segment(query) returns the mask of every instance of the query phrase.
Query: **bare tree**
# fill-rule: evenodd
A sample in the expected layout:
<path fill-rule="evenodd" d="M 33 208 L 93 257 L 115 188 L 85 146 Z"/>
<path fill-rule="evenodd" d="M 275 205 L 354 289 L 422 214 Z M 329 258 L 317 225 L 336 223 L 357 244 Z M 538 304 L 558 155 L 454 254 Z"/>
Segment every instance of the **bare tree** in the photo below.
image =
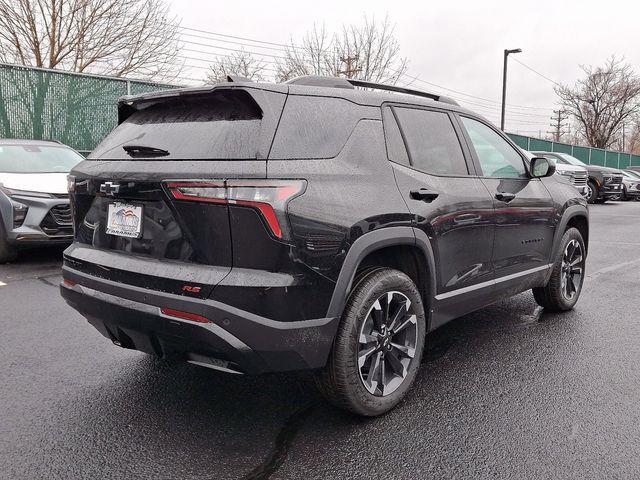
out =
<path fill-rule="evenodd" d="M 277 61 L 277 76 L 280 81 L 285 81 L 298 76 L 309 75 L 318 75 L 337 76 L 339 63 L 337 60 L 333 39 L 329 36 L 324 25 L 319 28 L 314 24 L 313 29 L 309 31 L 304 35 L 301 45 L 297 46 L 292 40 L 290 46 L 286 48 L 284 61 Z"/>
<path fill-rule="evenodd" d="M 640 123 L 636 123 L 631 129 L 625 142 L 625 150 L 630 153 L 638 155 L 640 152 Z"/>
<path fill-rule="evenodd" d="M 365 17 L 362 25 L 344 25 L 340 33 L 329 35 L 323 25 L 320 29 L 316 26 L 303 37 L 301 45 L 295 45 L 293 40 L 285 52 L 285 59 L 277 62 L 278 78 L 282 81 L 301 75 L 315 75 L 344 76 L 357 79 L 395 84 L 407 70 L 407 59 L 400 56 L 400 46 L 394 35 L 395 27 L 386 16 L 382 22 L 378 22 L 373 18 Z"/>
<path fill-rule="evenodd" d="M 179 21 L 169 15 L 169 9 L 163 0 L 0 0 L 0 61 L 38 67 L 63 69 L 68 71 L 123 76 L 135 74 L 139 78 L 167 80 L 176 76 L 179 69 L 177 61 Z"/>
<path fill-rule="evenodd" d="M 590 146 L 600 148 L 608 148 L 614 143 L 621 132 L 622 125 L 626 122 L 635 118 L 640 112 L 640 79 L 634 72 L 631 66 L 613 56 L 606 63 L 603 67 L 581 66 L 586 76 L 577 82 L 573 88 L 565 85 L 559 85 L 555 87 L 555 92 L 560 98 L 562 106 L 574 119 L 578 132 Z"/>
<path fill-rule="evenodd" d="M 264 74 L 267 67 L 265 63 L 261 60 L 256 58 L 248 52 L 242 50 L 228 55 L 221 55 L 216 58 L 210 66 L 210 72 L 207 73 L 207 83 L 212 84 L 226 81 L 227 75 L 238 75 L 256 81 L 260 81 L 265 79 Z"/>

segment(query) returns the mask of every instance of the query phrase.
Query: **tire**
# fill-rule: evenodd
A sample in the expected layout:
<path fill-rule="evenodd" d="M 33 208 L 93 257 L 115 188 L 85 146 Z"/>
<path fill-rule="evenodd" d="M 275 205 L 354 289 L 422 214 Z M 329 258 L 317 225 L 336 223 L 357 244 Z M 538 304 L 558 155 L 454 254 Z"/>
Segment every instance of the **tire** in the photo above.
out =
<path fill-rule="evenodd" d="M 571 310 L 577 302 L 580 295 L 585 275 L 586 250 L 581 233 L 575 228 L 569 228 L 562 237 L 559 250 L 556 254 L 553 270 L 549 281 L 546 286 L 532 289 L 535 300 L 541 306 L 550 311 L 558 312 Z M 571 277 L 571 283 L 567 280 Z"/>
<path fill-rule="evenodd" d="M 386 268 L 377 268 L 359 276 L 349 297 L 340 322 L 332 350 L 327 365 L 316 377 L 318 386 L 323 395 L 335 406 L 362 416 L 375 416 L 383 414 L 395 407 L 404 397 L 414 381 L 421 362 L 425 342 L 426 322 L 422 298 L 413 281 L 401 271 Z M 384 316 L 387 304 L 389 313 L 385 322 L 380 321 Z M 393 322 L 394 312 L 401 315 Z M 407 300 L 411 303 L 407 310 Z"/>
<path fill-rule="evenodd" d="M 587 185 L 588 187 L 587 202 L 591 204 L 595 203 L 598 195 L 596 186 L 594 182 L 592 181 L 588 181 Z"/>
<path fill-rule="evenodd" d="M 2 224 L 2 219 L 0 216 L 0 264 L 6 263 L 14 261 L 17 257 L 17 252 L 15 248 L 7 242 L 4 226 Z"/>

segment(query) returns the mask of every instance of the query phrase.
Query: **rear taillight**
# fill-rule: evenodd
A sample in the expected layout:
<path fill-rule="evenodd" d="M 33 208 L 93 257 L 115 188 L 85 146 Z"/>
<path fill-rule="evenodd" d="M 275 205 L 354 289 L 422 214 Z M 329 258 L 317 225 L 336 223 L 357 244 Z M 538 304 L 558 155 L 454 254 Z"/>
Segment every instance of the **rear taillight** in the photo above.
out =
<path fill-rule="evenodd" d="M 228 180 L 224 181 L 166 181 L 166 187 L 173 198 L 177 200 L 234 205 L 252 208 L 260 212 L 272 235 L 279 239 L 290 239 L 290 234 L 286 215 L 287 205 L 290 200 L 302 194 L 306 187 L 306 180 Z"/>

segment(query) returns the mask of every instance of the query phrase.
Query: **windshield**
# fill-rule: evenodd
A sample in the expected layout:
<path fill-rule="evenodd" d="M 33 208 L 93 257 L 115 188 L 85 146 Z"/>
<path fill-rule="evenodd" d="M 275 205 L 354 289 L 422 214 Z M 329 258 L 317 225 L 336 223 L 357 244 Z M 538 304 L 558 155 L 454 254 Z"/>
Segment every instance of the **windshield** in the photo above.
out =
<path fill-rule="evenodd" d="M 0 172 L 7 173 L 67 173 L 77 164 L 84 159 L 83 157 L 69 148 L 63 146 L 51 145 L 0 145 Z"/>
<path fill-rule="evenodd" d="M 565 161 L 565 163 L 568 163 L 572 165 L 584 167 L 586 164 L 578 159 L 570 155 L 562 153 L 556 153 L 561 159 Z"/>

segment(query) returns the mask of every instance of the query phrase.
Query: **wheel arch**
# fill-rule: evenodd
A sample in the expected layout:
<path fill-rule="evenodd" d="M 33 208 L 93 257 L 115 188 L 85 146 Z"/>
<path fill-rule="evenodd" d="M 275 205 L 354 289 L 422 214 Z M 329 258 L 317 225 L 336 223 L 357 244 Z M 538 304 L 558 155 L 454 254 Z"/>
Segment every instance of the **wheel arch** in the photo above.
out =
<path fill-rule="evenodd" d="M 563 235 L 568 230 L 566 229 L 574 227 L 579 230 L 583 238 L 585 245 L 585 254 L 588 254 L 589 230 L 589 217 L 587 208 L 582 205 L 574 205 L 566 208 L 555 232 L 551 259 L 554 258 Z"/>
<path fill-rule="evenodd" d="M 356 275 L 365 268 L 378 266 L 398 269 L 407 274 L 416 284 L 422 295 L 425 303 L 425 312 L 429 329 L 431 300 L 434 296 L 435 282 L 435 266 L 433 252 L 428 238 L 424 232 L 415 228 L 407 227 L 389 227 L 376 230 L 363 235 L 356 240 L 348 251 L 337 280 L 327 313 L 327 317 L 337 317 L 341 316 L 352 288 Z"/>

